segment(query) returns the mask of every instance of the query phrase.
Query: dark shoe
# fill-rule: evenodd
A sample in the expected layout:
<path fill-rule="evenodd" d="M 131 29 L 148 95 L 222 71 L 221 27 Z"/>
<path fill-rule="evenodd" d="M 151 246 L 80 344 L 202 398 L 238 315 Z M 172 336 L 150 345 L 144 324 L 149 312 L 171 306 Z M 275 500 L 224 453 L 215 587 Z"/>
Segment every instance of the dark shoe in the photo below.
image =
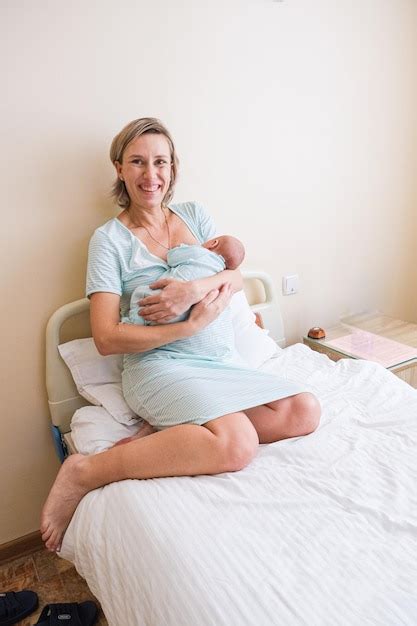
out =
<path fill-rule="evenodd" d="M 6 592 L 0 593 L 0 626 L 9 626 L 18 622 L 35 611 L 38 606 L 38 597 L 35 592 L 27 590 L 23 590 L 18 592 Z"/>
<path fill-rule="evenodd" d="M 97 616 L 97 608 L 94 602 L 87 601 L 79 604 L 75 603 L 49 604 L 45 606 L 36 625 L 41 626 L 72 626 L 92 626 L 96 620 Z"/>

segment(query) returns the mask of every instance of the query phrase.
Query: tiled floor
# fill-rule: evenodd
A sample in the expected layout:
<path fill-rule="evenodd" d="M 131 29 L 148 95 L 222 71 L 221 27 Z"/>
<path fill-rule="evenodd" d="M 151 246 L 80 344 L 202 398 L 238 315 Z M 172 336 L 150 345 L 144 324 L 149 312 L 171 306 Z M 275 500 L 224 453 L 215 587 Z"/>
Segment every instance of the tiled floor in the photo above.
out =
<path fill-rule="evenodd" d="M 55 554 L 43 549 L 28 556 L 16 559 L 0 565 L 0 592 L 11 591 L 18 591 L 26 588 L 35 591 L 39 597 L 39 607 L 36 612 L 19 622 L 19 626 L 30 626 L 36 623 L 42 609 L 47 603 L 66 602 L 81 602 L 87 600 L 92 600 L 99 604 L 90 591 L 85 581 L 80 577 L 71 563 L 62 559 Z M 98 619 L 95 624 L 98 626 L 109 626 L 100 607 Z"/>

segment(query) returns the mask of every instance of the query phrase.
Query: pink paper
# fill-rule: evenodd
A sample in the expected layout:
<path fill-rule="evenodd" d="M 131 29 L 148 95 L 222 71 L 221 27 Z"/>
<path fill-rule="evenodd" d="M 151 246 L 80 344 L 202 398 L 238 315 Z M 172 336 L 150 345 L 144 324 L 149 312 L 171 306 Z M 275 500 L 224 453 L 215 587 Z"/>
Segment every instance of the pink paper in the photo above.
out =
<path fill-rule="evenodd" d="M 417 348 L 410 347 L 399 342 L 365 331 L 356 328 L 352 333 L 326 342 L 326 344 L 342 351 L 357 358 L 369 360 L 376 362 L 387 368 L 394 366 L 413 359 L 417 359 Z"/>

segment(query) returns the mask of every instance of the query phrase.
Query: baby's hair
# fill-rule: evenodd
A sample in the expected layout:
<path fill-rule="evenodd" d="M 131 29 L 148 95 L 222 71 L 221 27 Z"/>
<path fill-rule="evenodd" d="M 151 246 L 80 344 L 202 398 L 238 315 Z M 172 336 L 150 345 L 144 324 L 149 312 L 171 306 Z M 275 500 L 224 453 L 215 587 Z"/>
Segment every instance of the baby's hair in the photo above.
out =
<path fill-rule="evenodd" d="M 218 238 L 222 240 L 222 248 L 221 253 L 225 260 L 228 269 L 235 269 L 240 266 L 244 259 L 245 255 L 245 249 L 243 245 L 240 240 L 234 237 L 230 236 L 223 236 Z"/>

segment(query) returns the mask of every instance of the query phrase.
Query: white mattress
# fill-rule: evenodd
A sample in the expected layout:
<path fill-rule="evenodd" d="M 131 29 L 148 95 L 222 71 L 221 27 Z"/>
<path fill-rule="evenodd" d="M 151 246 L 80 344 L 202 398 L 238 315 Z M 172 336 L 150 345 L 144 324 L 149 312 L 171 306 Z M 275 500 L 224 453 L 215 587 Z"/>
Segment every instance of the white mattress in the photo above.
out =
<path fill-rule="evenodd" d="M 336 363 L 300 344 L 288 348 L 263 367 L 296 382 L 302 382 L 322 400 L 323 416 L 319 430 L 307 437 L 261 446 L 256 459 L 243 471 L 221 475 L 122 481 L 91 492 L 82 500 L 67 531 L 61 555 L 73 562 L 101 603 L 110 626 L 301 626 L 417 625 L 417 392 L 377 364 L 346 359 Z"/>

